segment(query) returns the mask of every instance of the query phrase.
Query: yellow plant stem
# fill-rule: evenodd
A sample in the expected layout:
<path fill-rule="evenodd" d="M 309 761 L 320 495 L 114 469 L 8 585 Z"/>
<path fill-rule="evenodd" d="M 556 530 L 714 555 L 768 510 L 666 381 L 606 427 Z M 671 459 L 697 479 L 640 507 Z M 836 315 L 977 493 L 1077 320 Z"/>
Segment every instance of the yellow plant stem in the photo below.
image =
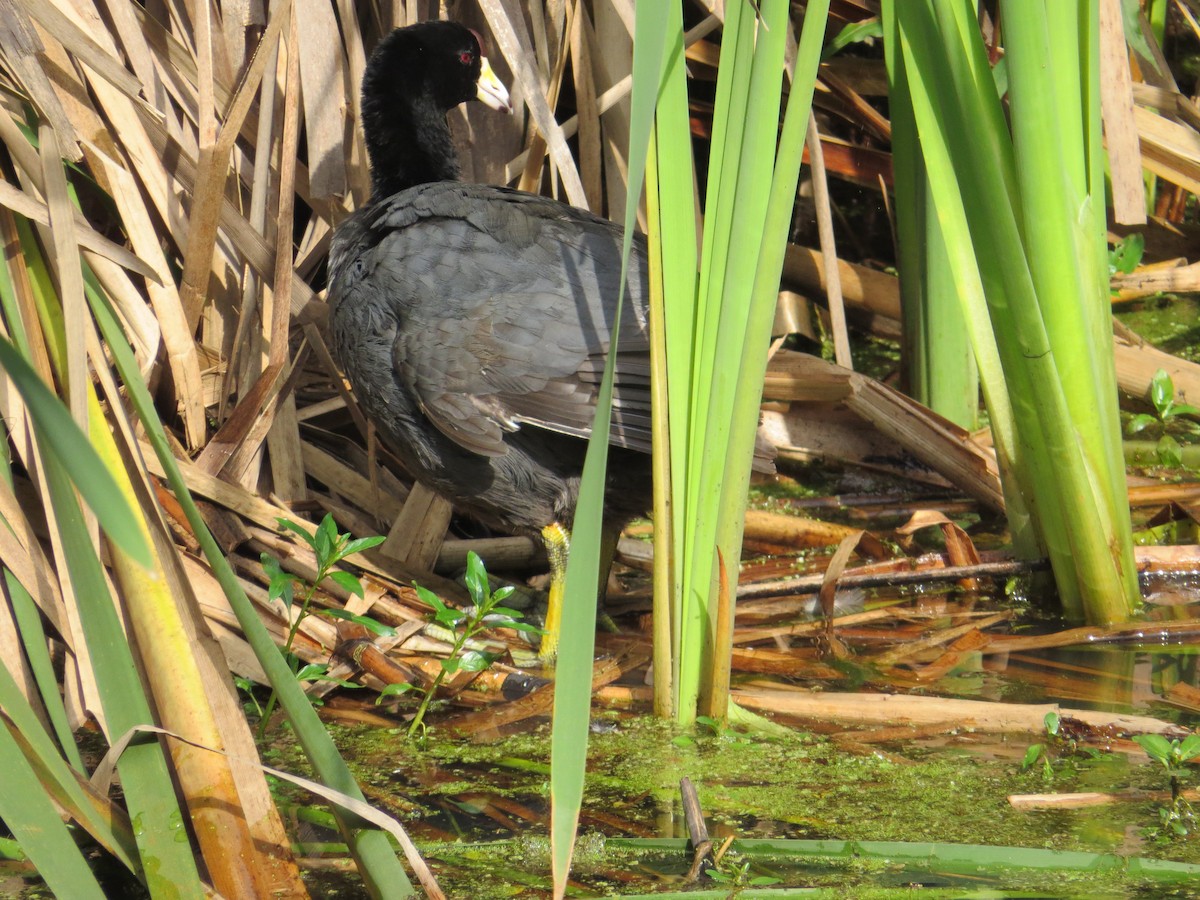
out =
<path fill-rule="evenodd" d="M 559 523 L 553 523 L 542 529 L 542 536 L 550 564 L 550 582 L 547 612 L 544 625 L 544 631 L 538 656 L 544 664 L 553 663 L 557 656 L 562 628 L 562 615 L 564 596 L 566 567 L 570 546 L 570 535 L 567 529 Z"/>

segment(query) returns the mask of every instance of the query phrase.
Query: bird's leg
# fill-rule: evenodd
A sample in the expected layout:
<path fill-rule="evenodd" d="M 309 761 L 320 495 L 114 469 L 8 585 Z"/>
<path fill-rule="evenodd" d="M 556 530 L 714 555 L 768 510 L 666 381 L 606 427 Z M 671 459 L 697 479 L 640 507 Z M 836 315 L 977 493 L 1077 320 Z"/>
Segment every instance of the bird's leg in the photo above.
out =
<path fill-rule="evenodd" d="M 547 611 L 539 654 L 541 662 L 548 664 L 553 662 L 557 656 L 561 627 L 561 621 L 565 584 L 566 567 L 570 543 L 570 535 L 567 529 L 559 523 L 553 523 L 542 529 L 541 533 L 550 563 L 550 581 Z"/>

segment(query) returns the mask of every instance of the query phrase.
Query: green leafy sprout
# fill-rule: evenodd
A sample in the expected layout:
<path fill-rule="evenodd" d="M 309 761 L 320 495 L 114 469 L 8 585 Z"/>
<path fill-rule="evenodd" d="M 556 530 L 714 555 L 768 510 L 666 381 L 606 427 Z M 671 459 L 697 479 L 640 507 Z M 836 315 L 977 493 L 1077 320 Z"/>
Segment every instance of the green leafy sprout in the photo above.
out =
<path fill-rule="evenodd" d="M 1159 810 L 1163 831 L 1185 838 L 1195 828 L 1195 816 L 1191 805 L 1182 794 L 1183 781 L 1191 775 L 1190 771 L 1184 767 L 1187 762 L 1200 757 L 1200 735 L 1192 734 L 1182 739 L 1168 739 L 1158 734 L 1143 734 L 1133 738 L 1145 751 L 1150 758 L 1164 767 L 1169 777 L 1171 796 L 1171 804 Z"/>
<path fill-rule="evenodd" d="M 1044 725 L 1047 735 L 1046 740 L 1030 745 L 1026 752 L 1021 766 L 1022 770 L 1027 770 L 1040 760 L 1043 767 L 1043 774 L 1046 779 L 1053 778 L 1052 749 L 1059 741 L 1061 721 L 1059 715 L 1054 712 L 1048 712 L 1044 718 Z"/>
<path fill-rule="evenodd" d="M 1110 277 L 1118 273 L 1123 274 L 1131 274 L 1141 262 L 1144 254 L 1145 244 L 1144 236 L 1139 233 L 1131 234 L 1115 243 L 1109 254 L 1109 267 Z"/>
<path fill-rule="evenodd" d="M 1044 776 L 1048 781 L 1054 777 L 1054 761 L 1083 756 L 1098 759 L 1103 755 L 1100 750 L 1083 745 L 1063 731 L 1061 718 L 1057 712 L 1051 711 L 1046 714 L 1043 719 L 1046 736 L 1043 741 L 1033 744 L 1026 751 L 1021 767 L 1024 771 L 1041 761 Z"/>
<path fill-rule="evenodd" d="M 770 876 L 751 876 L 751 860 L 747 859 L 738 864 L 734 863 L 718 863 L 719 868 L 710 868 L 705 870 L 706 874 L 716 883 L 734 888 L 730 896 L 735 896 L 743 889 L 749 887 L 763 887 L 779 883 L 781 879 Z"/>
<path fill-rule="evenodd" d="M 1164 430 L 1156 448 L 1156 454 L 1160 463 L 1167 466 L 1179 467 L 1183 464 L 1179 441 L 1165 430 L 1172 425 L 1192 436 L 1200 435 L 1200 424 L 1187 419 L 1200 419 L 1200 409 L 1193 405 L 1176 402 L 1174 384 L 1169 374 L 1163 369 L 1159 369 L 1152 378 L 1149 398 L 1154 408 L 1154 413 L 1143 413 L 1133 416 L 1126 425 L 1126 432 L 1131 435 L 1138 433 L 1151 426 L 1158 425 Z"/>
<path fill-rule="evenodd" d="M 303 591 L 298 612 L 292 620 L 282 650 L 297 681 L 330 680 L 327 674 L 328 666 L 324 664 L 301 665 L 301 661 L 291 650 L 302 621 L 310 614 L 310 605 L 319 585 L 328 579 L 361 599 L 365 594 L 358 576 L 336 567 L 349 556 L 377 546 L 385 540 L 383 535 L 354 539 L 347 533 L 339 533 L 332 515 L 326 514 L 313 535 L 296 522 L 283 518 L 277 518 L 279 526 L 299 536 L 314 551 L 318 573 L 310 583 L 286 571 L 278 560 L 266 553 L 261 554 L 261 564 L 269 579 L 268 596 L 271 601 L 280 600 L 289 612 L 296 601 L 297 586 Z M 355 615 L 342 610 L 328 610 L 330 616 L 354 621 L 364 625 L 377 634 L 394 634 L 394 630 L 367 617 Z M 259 722 L 259 739 L 263 737 L 277 701 L 276 693 L 272 691 Z M 333 679 L 339 685 L 357 687 L 349 682 Z"/>
<path fill-rule="evenodd" d="M 505 628 L 540 635 L 543 630 L 532 624 L 520 621 L 524 617 L 521 612 L 501 605 L 515 590 L 510 584 L 492 591 L 483 561 L 474 551 L 468 551 L 465 583 L 473 605 L 464 610 L 448 606 L 433 592 L 419 585 L 414 585 L 420 599 L 433 609 L 435 622 L 453 632 L 454 640 L 450 654 L 439 663 L 441 667 L 433 682 L 425 689 L 418 709 L 410 725 L 407 735 L 411 738 L 424 729 L 424 717 L 435 694 L 447 677 L 462 672 L 483 672 L 498 658 L 497 654 L 467 648 L 467 644 L 484 632 L 497 628 Z M 391 685 L 379 698 L 413 689 L 411 685 Z"/>

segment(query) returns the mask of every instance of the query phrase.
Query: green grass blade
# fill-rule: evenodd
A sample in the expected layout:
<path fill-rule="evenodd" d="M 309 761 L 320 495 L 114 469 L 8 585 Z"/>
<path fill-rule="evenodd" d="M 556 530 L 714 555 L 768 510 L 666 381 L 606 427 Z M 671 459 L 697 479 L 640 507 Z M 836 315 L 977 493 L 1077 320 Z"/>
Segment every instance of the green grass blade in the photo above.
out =
<path fill-rule="evenodd" d="M 720 81 L 729 62 L 733 80 L 725 116 L 715 116 L 713 143 L 726 146 L 721 170 L 709 169 L 709 190 L 719 193 L 715 214 L 711 194 L 706 214 L 697 335 L 698 350 L 693 357 L 694 416 L 684 477 L 688 479 L 683 517 L 682 609 L 676 708 L 679 720 L 686 724 L 694 718 L 715 637 L 715 623 L 710 607 L 716 596 L 717 501 L 724 487 L 735 381 L 731 376 L 743 357 L 750 292 L 757 254 L 732 250 L 761 239 L 770 183 L 764 160 L 774 158 L 782 80 L 783 50 L 787 26 L 787 4 L 773 0 L 760 6 L 761 22 L 747 11 L 727 19 L 722 45 Z M 716 129 L 724 121 L 732 134 L 719 134 Z M 706 279 L 703 264 L 712 267 Z M 724 183 L 714 187 L 713 178 Z"/>
<path fill-rule="evenodd" d="M 43 453 L 45 475 L 63 547 L 63 556 L 77 601 L 82 630 L 86 637 L 109 734 L 121 735 L 138 725 L 154 723 L 123 631 L 70 480 L 54 453 Z M 136 834 L 142 865 L 152 895 L 202 897 L 203 893 L 189 842 L 183 838 L 185 826 L 162 749 L 157 740 L 131 745 L 117 764 L 131 820 L 139 823 Z"/>
<path fill-rule="evenodd" d="M 903 57 L 896 54 L 894 0 L 883 3 L 885 27 L 884 51 L 889 77 L 889 110 L 891 118 L 897 249 L 903 315 L 902 360 L 907 393 L 962 427 L 973 430 L 978 424 L 979 379 L 968 324 L 965 319 L 941 221 L 935 215 L 928 186 L 928 171 L 920 150 Z"/>
<path fill-rule="evenodd" d="M 7 339 L 0 338 L 0 364 L 21 394 L 45 449 L 59 460 L 90 507 L 107 535 L 135 560 L 148 567 L 152 565 L 150 550 L 134 519 L 135 515 L 113 478 L 94 453 L 87 438 L 55 395 L 49 390 L 22 356 Z"/>
<path fill-rule="evenodd" d="M 114 480 L 62 403 L 52 394 L 20 352 L 9 341 L 0 339 L 0 363 L 23 397 L 41 453 L 44 483 L 54 514 L 58 547 L 65 569 L 58 576 L 70 581 L 109 733 L 123 733 L 135 725 L 152 723 L 152 716 L 101 565 L 75 491 L 88 500 L 109 537 L 140 565 L 150 564 L 150 552 L 131 509 Z M 201 895 L 200 880 L 189 842 L 177 839 L 186 832 L 163 751 L 156 741 L 131 747 L 120 762 L 121 779 L 130 815 L 143 826 L 137 831 L 137 846 L 150 893 L 185 897 Z M 25 333 L 10 290 L 0 290 L 0 297 L 10 332 L 19 339 Z M 44 269 L 30 273 L 49 286 Z M 41 254 L 31 253 L 26 258 L 36 268 Z"/>
<path fill-rule="evenodd" d="M 729 596 L 736 596 L 737 577 L 748 492 L 770 337 L 794 200 L 796 193 L 816 77 L 822 51 L 830 0 L 811 0 L 806 8 L 797 53 L 795 69 L 761 226 L 762 240 L 752 276 L 745 331 L 730 403 L 731 422 L 725 452 L 725 469 L 718 509 L 716 542 L 727 563 Z M 710 696 L 707 714 L 724 717 L 726 698 Z M 729 671 L 730 659 L 714 659 L 711 669 Z M 713 646 L 720 646 L 720 635 Z"/>
<path fill-rule="evenodd" d="M 4 773 L 5 787 L 0 792 L 0 818 L 11 831 L 50 889 L 59 897 L 86 900 L 104 900 L 105 896 L 73 836 L 63 821 L 7 728 L 0 724 L 0 768 Z"/>
<path fill-rule="evenodd" d="M 686 465 L 692 394 L 690 378 L 696 323 L 697 252 L 694 171 L 682 29 L 682 10 L 674 4 L 670 5 L 668 29 L 672 44 L 666 55 L 662 84 L 655 116 L 653 151 L 647 173 L 648 242 L 650 247 L 652 373 L 655 455 L 655 547 L 663 548 L 654 572 L 654 662 L 656 715 L 673 716 L 682 602 L 675 562 L 682 558 L 683 530 L 673 522 L 672 509 L 685 510 L 687 488 Z M 669 377 L 668 365 L 685 374 L 681 377 Z M 669 330 L 666 306 L 668 297 L 672 304 Z"/>
<path fill-rule="evenodd" d="M 0 709 L 20 737 L 26 758 L 34 770 L 43 793 L 51 798 L 65 810 L 100 844 L 106 848 L 132 872 L 141 873 L 132 833 L 97 813 L 95 806 L 78 780 L 87 777 L 82 765 L 72 771 L 64 761 L 59 750 L 43 729 L 33 710 L 26 701 L 8 669 L 0 664 Z"/>
<path fill-rule="evenodd" d="M 84 767 L 68 719 L 51 658 L 41 614 L 31 594 L 8 568 L 3 568 L 3 574 L 15 622 L 30 670 L 37 685 L 42 704 L 61 749 L 67 760 L 76 770 L 83 771 Z M 5 451 L 0 456 L 0 474 L 11 488 L 13 484 L 11 461 Z M 3 283 L 7 276 L 7 269 L 0 268 L 0 292 L 6 288 Z M 0 444 L 7 450 L 5 430 L 0 426 Z M 0 527 L 9 527 L 8 523 L 0 516 Z"/>
<path fill-rule="evenodd" d="M 811 858 L 888 861 L 908 865 L 926 865 L 979 875 L 991 868 L 1029 869 L 1049 872 L 1119 872 L 1174 881 L 1200 877 L 1200 865 L 1190 863 L 1080 851 L 1065 851 L 1013 846 L 973 845 L 935 842 L 864 841 L 740 838 L 731 843 L 731 851 L 747 858 L 763 857 L 799 861 Z M 685 852 L 688 845 L 685 839 L 665 839 L 608 838 L 607 845 L 618 850 Z"/>
<path fill-rule="evenodd" d="M 33 598 L 10 570 L 5 567 L 3 574 L 16 625 L 29 666 L 35 680 L 44 709 L 56 736 L 61 751 L 76 770 L 84 772 L 84 766 L 72 734 L 48 648 L 47 637 L 42 624 L 41 615 Z"/>
<path fill-rule="evenodd" d="M 987 111 L 999 108 L 993 82 L 978 73 L 977 49 L 964 38 L 943 42 L 942 33 L 961 34 L 955 15 L 957 9 L 937 0 L 897 5 L 901 51 L 911 63 L 907 71 L 921 141 L 945 156 L 930 164 L 930 187 L 940 216 L 960 203 L 974 247 L 988 247 L 987 254 L 974 254 L 988 304 L 1020 446 L 1016 448 L 1022 468 L 1018 471 L 1047 552 L 1060 561 L 1071 559 L 1062 504 L 1052 494 L 1030 493 L 1029 484 L 1050 483 L 1050 454 L 1030 448 L 1050 448 L 1050 438 L 1041 432 L 1046 423 L 1039 415 L 1038 403 L 1056 407 L 1059 422 L 1067 422 L 1065 399 L 1055 387 L 1058 383 L 1026 259 L 1020 228 L 1020 201 L 1014 201 L 1016 187 L 1010 137 Z M 1063 590 L 1064 606 L 1079 608 L 1079 598 L 1068 583 Z M 1041 383 L 1045 396 L 1039 399 L 1033 385 Z"/>
<path fill-rule="evenodd" d="M 958 191 L 935 190 L 933 185 L 957 185 L 957 177 L 940 131 L 926 132 L 919 143 L 906 57 L 901 51 L 897 19 L 897 0 L 885 0 L 883 7 L 885 59 L 889 70 L 897 201 L 897 226 L 900 241 L 902 278 L 920 277 L 920 240 L 933 221 L 943 237 L 947 268 L 963 310 L 962 316 L 971 344 L 999 460 L 1010 531 L 1015 547 L 1027 558 L 1044 555 L 1019 486 L 1015 423 L 965 211 Z M 916 171 L 910 174 L 912 156 L 924 152 Z M 910 208 L 914 203 L 926 207 L 920 215 Z M 916 233 L 917 252 L 912 252 L 912 233 Z M 928 109 L 929 99 L 923 90 L 921 100 Z"/>
<path fill-rule="evenodd" d="M 1096 332 L 1079 317 L 1080 310 L 1096 303 L 1081 296 L 1079 282 L 1085 270 L 1097 271 L 1091 242 L 1078 240 L 1083 231 L 1097 233 L 1087 199 L 1071 194 L 1072 170 L 1061 157 L 1061 147 L 1046 140 L 1043 132 L 1057 128 L 1055 94 L 1044 80 L 1058 71 L 1047 66 L 1046 11 L 1037 3 L 1007 5 L 1010 45 L 1008 78 L 1013 100 L 1015 142 L 1007 132 L 971 4 L 953 0 L 922 0 L 896 6 L 901 49 L 907 61 L 913 104 L 923 144 L 944 143 L 949 165 L 957 172 L 953 181 L 930 178 L 936 206 L 945 211 L 961 201 L 972 238 L 984 286 L 1016 424 L 1018 474 L 1034 521 L 1051 558 L 1064 608 L 1097 621 L 1115 621 L 1127 615 L 1133 601 L 1131 556 L 1123 549 L 1121 500 L 1106 497 L 1112 478 L 1095 408 L 1116 398 L 1095 395 L 1093 384 L 1105 381 L 1102 349 L 1085 346 Z M 1064 265 L 1070 277 L 1054 270 L 1064 251 L 1076 262 Z"/>
<path fill-rule="evenodd" d="M 717 299 L 722 295 L 727 262 L 725 251 L 729 244 L 729 231 L 736 194 L 738 163 L 744 132 L 745 119 L 740 113 L 745 107 L 750 81 L 755 29 L 754 6 L 739 2 L 726 5 L 718 70 L 704 207 L 705 213 L 702 244 L 706 249 L 700 260 L 698 296 L 696 311 L 698 351 L 703 358 L 712 358 L 712 346 L 703 346 L 705 334 L 715 340 L 716 317 L 720 314 Z M 698 378 L 692 386 L 694 410 L 704 410 L 704 396 L 709 386 Z M 709 371 L 697 364 L 697 371 Z"/>
<path fill-rule="evenodd" d="M 698 279 L 691 273 L 691 256 L 679 263 L 677 276 L 670 281 L 667 249 L 662 250 L 666 320 L 672 466 L 671 498 L 674 599 L 672 622 L 674 707 L 680 722 L 694 718 L 704 684 L 729 664 L 712 656 L 717 643 L 714 611 L 718 538 L 726 561 L 738 559 L 742 518 L 756 428 L 770 317 L 777 288 L 787 225 L 799 166 L 799 149 L 787 157 L 794 171 L 780 179 L 781 164 L 763 165 L 776 157 L 784 49 L 788 28 L 788 3 L 772 0 L 758 6 L 738 3 L 726 7 L 705 207 L 704 237 Z M 683 229 L 676 242 L 692 240 L 695 202 L 675 166 L 690 157 L 690 137 L 685 126 L 660 111 L 659 184 L 676 178 L 677 189 L 659 191 L 661 229 Z M 806 11 L 805 23 L 820 23 L 806 47 L 789 108 L 807 107 L 812 78 L 803 73 L 816 68 L 827 5 L 820 2 Z M 758 309 L 751 308 L 757 273 L 766 281 L 773 266 L 775 282 Z M 760 269 L 760 251 L 769 245 L 776 259 Z M 772 194 L 781 198 L 769 226 L 766 222 Z M 802 137 L 806 119 L 793 115 Z M 817 47 L 810 61 L 808 46 Z"/>
<path fill-rule="evenodd" d="M 739 197 L 738 178 L 747 120 L 746 111 L 752 75 L 758 9 L 752 4 L 736 3 L 727 5 L 719 62 L 704 209 L 705 214 L 696 297 L 667 294 L 667 332 L 675 331 L 674 319 L 683 304 L 695 305 L 695 313 L 682 309 L 684 319 L 692 323 L 693 350 L 682 359 L 670 359 L 670 379 L 687 385 L 692 399 L 688 402 L 682 471 L 673 469 L 681 484 L 683 503 L 675 508 L 681 528 L 677 540 L 682 552 L 678 573 L 681 602 L 676 687 L 676 712 L 685 722 L 691 719 L 698 696 L 704 644 L 708 637 L 704 599 L 709 596 L 715 570 L 697 575 L 690 562 L 700 546 L 706 553 L 713 545 L 713 536 L 697 533 L 703 498 L 714 494 L 705 491 L 702 470 L 705 435 L 718 412 L 713 409 L 712 389 L 734 214 Z"/>
<path fill-rule="evenodd" d="M 217 580 L 228 599 L 246 639 L 280 699 L 296 737 L 318 776 L 325 785 L 357 799 L 365 799 L 359 786 L 253 607 L 220 547 L 216 543 L 185 484 L 148 391 L 140 375 L 135 358 L 115 316 L 102 295 L 88 291 L 94 317 L 126 387 L 133 406 L 180 505 Z M 410 896 L 415 892 L 385 833 L 338 809 L 338 820 L 364 881 L 374 897 Z"/>
<path fill-rule="evenodd" d="M 556 898 L 565 893 L 583 793 L 591 696 L 591 679 L 595 634 L 595 602 L 599 577 L 613 381 L 613 366 L 618 347 L 614 330 L 600 389 L 581 481 L 568 564 L 556 682 L 551 750 L 551 786 L 552 794 L 551 839 L 552 867 Z M 636 7 L 627 192 L 621 287 L 614 323 L 621 320 L 625 280 L 638 201 L 641 193 L 669 20 L 646 3 Z"/>

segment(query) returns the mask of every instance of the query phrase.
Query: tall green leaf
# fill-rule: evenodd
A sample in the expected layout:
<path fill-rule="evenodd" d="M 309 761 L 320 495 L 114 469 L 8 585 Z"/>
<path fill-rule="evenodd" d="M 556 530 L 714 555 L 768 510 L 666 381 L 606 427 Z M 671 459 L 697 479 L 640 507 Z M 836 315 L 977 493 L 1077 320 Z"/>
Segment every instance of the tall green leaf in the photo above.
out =
<path fill-rule="evenodd" d="M 5 774 L 5 787 L 0 792 L 0 818 L 11 831 L 56 897 L 104 900 L 105 896 L 68 827 L 63 821 L 7 728 L 0 722 L 0 766 Z"/>
<path fill-rule="evenodd" d="M 0 337 L 0 364 L 19 391 L 46 451 L 50 453 L 59 461 L 94 513 L 107 535 L 132 557 L 147 567 L 152 564 L 150 550 L 142 534 L 135 524 L 134 513 L 112 477 L 93 451 L 87 438 L 58 399 L 46 386 L 9 340 Z"/>
<path fill-rule="evenodd" d="M 116 317 L 102 294 L 88 292 L 93 314 L 127 388 L 133 406 L 178 501 L 217 580 L 225 594 L 245 636 L 279 698 L 298 741 L 322 783 L 342 793 L 366 801 L 362 791 L 258 615 L 225 556 L 209 530 L 186 485 L 127 340 Z M 355 815 L 335 808 L 335 814 L 368 889 L 376 897 L 410 896 L 415 892 L 384 831 L 369 825 Z"/>
<path fill-rule="evenodd" d="M 595 604 L 599 577 L 613 382 L 613 367 L 618 348 L 615 328 L 597 401 L 574 520 L 571 552 L 569 557 L 556 683 L 551 754 L 552 790 L 551 845 L 555 897 L 565 894 L 582 800 L 590 710 L 592 662 L 594 658 Z M 670 17 L 664 17 L 657 8 L 643 2 L 635 10 L 636 39 L 634 45 L 627 202 L 623 250 L 621 289 L 613 322 L 620 322 L 624 297 L 624 287 L 638 202 L 641 194 L 653 116 L 654 100 L 660 79 Z"/>
<path fill-rule="evenodd" d="M 1024 498 L 1033 530 L 1050 555 L 1064 608 L 1095 621 L 1118 621 L 1128 616 L 1137 597 L 1117 426 L 1115 382 L 1102 260 L 1102 198 L 1090 195 L 1098 186 L 1099 131 L 1095 53 L 1097 6 L 1089 0 L 1045 4 L 1040 0 L 1002 2 L 1012 130 L 1001 106 L 971 3 L 966 0 L 914 0 L 885 7 L 899 62 L 892 61 L 893 73 L 902 65 L 929 180 L 931 202 L 946 231 L 953 269 L 964 298 L 974 302 L 973 277 L 963 252 L 967 230 L 997 346 L 1013 425 L 1011 445 L 998 431 L 1008 501 Z M 984 379 L 989 401 L 1004 418 L 1003 404 L 993 376 Z M 980 331 L 973 332 L 977 358 L 983 360 L 990 343 Z"/>

